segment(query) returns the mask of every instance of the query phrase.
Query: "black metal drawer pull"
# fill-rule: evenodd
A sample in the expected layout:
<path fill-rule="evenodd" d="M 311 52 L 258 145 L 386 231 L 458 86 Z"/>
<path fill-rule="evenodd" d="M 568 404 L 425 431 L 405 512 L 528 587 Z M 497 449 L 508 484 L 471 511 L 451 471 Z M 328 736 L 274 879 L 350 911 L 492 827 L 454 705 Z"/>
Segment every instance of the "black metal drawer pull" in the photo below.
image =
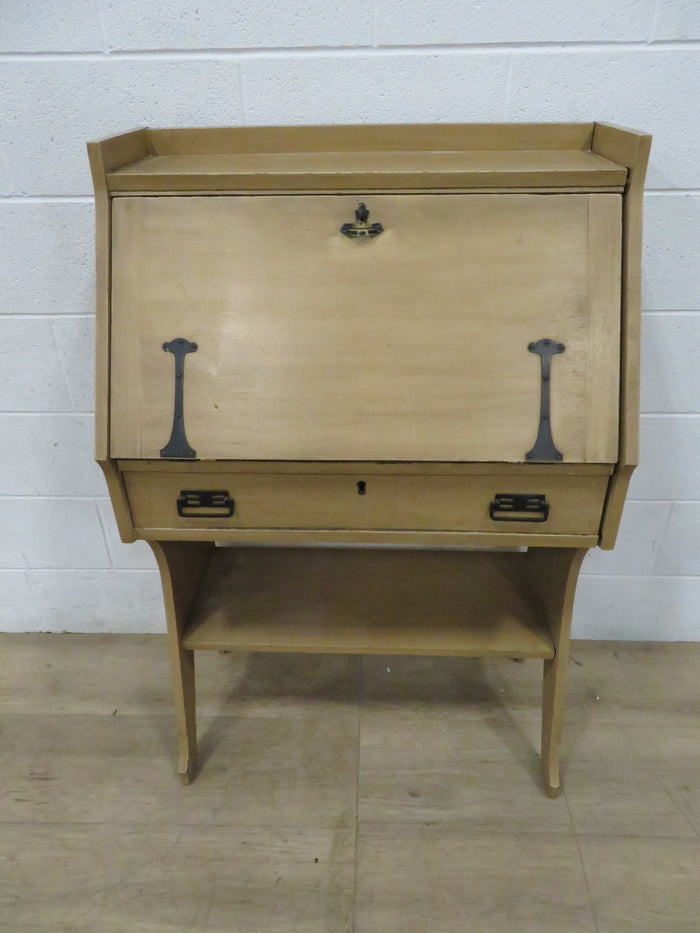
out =
<path fill-rule="evenodd" d="M 177 500 L 177 507 L 178 515 L 184 518 L 218 518 L 229 517 L 234 514 L 235 506 L 234 500 L 230 497 L 227 490 L 182 490 Z M 195 511 L 197 510 L 209 510 L 207 511 Z"/>
<path fill-rule="evenodd" d="M 549 505 L 546 500 L 546 496 L 542 494 L 501 494 L 495 495 L 489 506 L 489 516 L 493 521 L 543 522 L 547 520 L 549 512 Z"/>

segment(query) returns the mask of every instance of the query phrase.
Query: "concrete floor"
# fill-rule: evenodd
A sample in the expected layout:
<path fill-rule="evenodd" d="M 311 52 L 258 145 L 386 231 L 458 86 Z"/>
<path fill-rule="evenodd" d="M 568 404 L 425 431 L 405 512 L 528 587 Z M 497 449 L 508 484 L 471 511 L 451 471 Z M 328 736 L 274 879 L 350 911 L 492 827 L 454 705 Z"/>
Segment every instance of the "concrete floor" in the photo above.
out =
<path fill-rule="evenodd" d="M 183 787 L 174 775 L 175 747 L 165 640 L 160 636 L 0 635 L 0 930 L 102 933 L 200 931 L 255 933 L 462 933 L 672 932 L 700 930 L 700 644 L 575 643 L 563 746 L 564 795 L 552 801 L 542 793 L 538 773 L 540 663 L 433 658 L 197 654 L 200 770 L 192 786 Z"/>

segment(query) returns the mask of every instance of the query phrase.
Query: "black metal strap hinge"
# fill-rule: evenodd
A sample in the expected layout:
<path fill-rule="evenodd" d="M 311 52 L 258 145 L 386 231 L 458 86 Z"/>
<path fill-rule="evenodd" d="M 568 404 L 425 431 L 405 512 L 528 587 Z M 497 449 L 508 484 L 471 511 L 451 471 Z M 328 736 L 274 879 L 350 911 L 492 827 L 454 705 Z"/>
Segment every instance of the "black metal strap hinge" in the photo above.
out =
<path fill-rule="evenodd" d="M 526 455 L 527 461 L 563 461 L 563 455 L 554 444 L 551 431 L 550 410 L 550 390 L 551 362 L 553 355 L 564 352 L 565 345 L 547 337 L 528 344 L 528 351 L 537 354 L 541 357 L 541 387 L 540 418 L 537 436 L 534 446 Z"/>
<path fill-rule="evenodd" d="M 184 364 L 186 354 L 196 352 L 198 348 L 197 344 L 183 338 L 176 338 L 162 344 L 163 350 L 173 354 L 175 358 L 175 378 L 173 422 L 170 440 L 160 452 L 161 458 L 182 459 L 196 459 L 196 452 L 189 444 L 186 437 L 184 423 Z"/>

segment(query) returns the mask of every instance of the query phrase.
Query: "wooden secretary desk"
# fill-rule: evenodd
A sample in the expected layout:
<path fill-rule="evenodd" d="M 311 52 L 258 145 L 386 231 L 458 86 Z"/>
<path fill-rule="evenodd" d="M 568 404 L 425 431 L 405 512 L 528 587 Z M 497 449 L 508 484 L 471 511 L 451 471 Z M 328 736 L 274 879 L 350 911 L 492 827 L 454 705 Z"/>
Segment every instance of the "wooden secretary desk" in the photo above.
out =
<path fill-rule="evenodd" d="M 194 650 L 432 654 L 543 659 L 542 765 L 546 791 L 559 792 L 559 749 L 574 590 L 587 548 L 613 547 L 628 483 L 637 458 L 641 196 L 651 137 L 603 124 L 449 125 L 140 130 L 89 144 L 97 211 L 97 363 L 96 444 L 123 540 L 147 539 L 157 557 L 165 599 L 179 738 L 179 774 L 188 783 L 196 763 Z"/>

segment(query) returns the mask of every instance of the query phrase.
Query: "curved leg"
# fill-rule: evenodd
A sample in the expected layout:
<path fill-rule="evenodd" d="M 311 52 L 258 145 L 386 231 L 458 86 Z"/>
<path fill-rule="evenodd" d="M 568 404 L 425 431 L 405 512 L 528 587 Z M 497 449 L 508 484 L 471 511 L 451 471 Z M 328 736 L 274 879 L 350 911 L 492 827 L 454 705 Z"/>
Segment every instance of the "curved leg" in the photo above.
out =
<path fill-rule="evenodd" d="M 150 545 L 155 555 L 161 577 L 165 607 L 179 752 L 178 773 L 183 784 L 189 784 L 194 774 L 196 755 L 196 718 L 194 652 L 183 648 L 181 640 L 187 618 L 198 593 L 214 547 L 212 542 L 188 542 L 150 541 Z"/>
<path fill-rule="evenodd" d="M 178 772 L 181 782 L 186 785 L 192 780 L 196 763 L 196 703 L 194 653 L 180 648 L 175 658 L 171 652 L 171 664 L 178 744 Z"/>
<path fill-rule="evenodd" d="M 544 662 L 541 753 L 544 788 L 548 796 L 557 797 L 561 793 L 560 770 L 560 759 L 559 754 L 566 686 L 566 671 L 568 662 L 559 657 Z"/>
<path fill-rule="evenodd" d="M 570 630 L 575 591 L 581 564 L 588 549 L 530 548 L 527 556 L 532 578 L 541 598 L 544 613 L 552 635 L 555 653 L 554 659 L 544 661 L 541 752 L 544 786 L 547 796 L 556 797 L 561 791 L 559 768 L 559 751 L 563 718 L 570 648 Z"/>

